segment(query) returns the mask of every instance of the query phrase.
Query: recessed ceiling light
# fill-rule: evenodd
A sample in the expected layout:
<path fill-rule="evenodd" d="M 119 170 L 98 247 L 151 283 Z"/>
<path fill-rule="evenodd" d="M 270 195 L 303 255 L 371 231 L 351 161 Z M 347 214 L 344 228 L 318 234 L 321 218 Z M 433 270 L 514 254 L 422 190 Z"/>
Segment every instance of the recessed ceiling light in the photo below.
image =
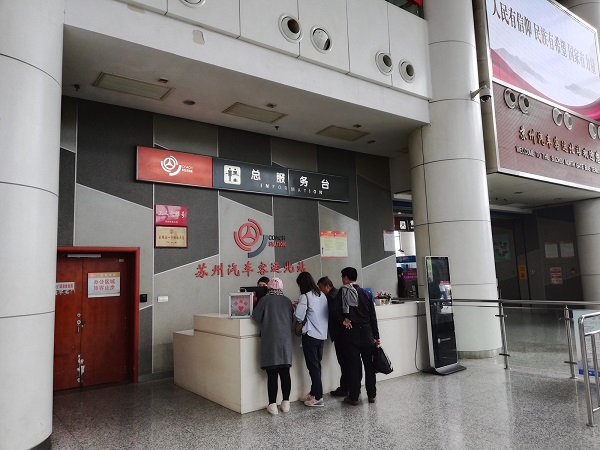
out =
<path fill-rule="evenodd" d="M 513 193 L 516 195 L 521 194 L 524 192 L 520 191 L 517 191 Z"/>
<path fill-rule="evenodd" d="M 93 86 L 101 88 L 158 100 L 164 100 L 174 88 L 165 86 L 161 84 L 156 84 L 102 72 L 93 84 Z"/>
<path fill-rule="evenodd" d="M 237 102 L 222 112 L 222 113 L 247 118 L 253 120 L 269 123 L 273 123 L 287 115 L 274 111 L 266 110 L 249 105 Z"/>
<path fill-rule="evenodd" d="M 316 133 L 317 134 L 322 136 L 334 138 L 349 141 L 354 141 L 368 134 L 368 133 L 353 129 L 349 129 L 341 127 L 334 126 L 330 126 Z"/>

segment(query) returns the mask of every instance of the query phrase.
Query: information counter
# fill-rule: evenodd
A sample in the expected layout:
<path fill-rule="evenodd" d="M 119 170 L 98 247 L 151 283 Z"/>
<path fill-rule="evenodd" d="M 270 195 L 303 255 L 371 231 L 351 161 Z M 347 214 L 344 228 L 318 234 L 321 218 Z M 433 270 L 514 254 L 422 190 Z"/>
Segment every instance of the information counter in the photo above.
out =
<path fill-rule="evenodd" d="M 173 333 L 174 381 L 177 385 L 239 413 L 244 413 L 267 408 L 266 372 L 260 369 L 260 328 L 251 318 L 231 319 L 226 315 L 214 314 L 194 315 L 193 329 Z M 378 381 L 418 372 L 417 368 L 424 369 L 428 364 L 427 330 L 423 301 L 408 301 L 400 304 L 376 306 L 381 343 L 393 364 L 394 370 L 390 375 L 377 374 Z M 294 351 L 291 372 L 292 387 L 290 401 L 296 401 L 310 391 L 310 378 L 306 368 L 299 337 L 294 336 Z M 339 386 L 340 370 L 331 341 L 326 340 L 322 364 L 322 381 L 325 394 Z M 366 394 L 363 387 L 361 398 L 366 401 Z M 281 403 L 281 392 L 277 402 Z"/>

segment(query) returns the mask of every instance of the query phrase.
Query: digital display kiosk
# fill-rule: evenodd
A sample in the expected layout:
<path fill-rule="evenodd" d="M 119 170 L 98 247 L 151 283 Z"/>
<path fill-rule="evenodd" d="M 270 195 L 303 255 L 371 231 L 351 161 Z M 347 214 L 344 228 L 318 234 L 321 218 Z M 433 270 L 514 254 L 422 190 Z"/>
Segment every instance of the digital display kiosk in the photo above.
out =
<path fill-rule="evenodd" d="M 448 257 L 426 256 L 424 260 L 426 279 L 426 311 L 429 342 L 430 372 L 444 375 L 466 369 L 458 363 L 458 357 L 453 317 L 452 295 Z"/>

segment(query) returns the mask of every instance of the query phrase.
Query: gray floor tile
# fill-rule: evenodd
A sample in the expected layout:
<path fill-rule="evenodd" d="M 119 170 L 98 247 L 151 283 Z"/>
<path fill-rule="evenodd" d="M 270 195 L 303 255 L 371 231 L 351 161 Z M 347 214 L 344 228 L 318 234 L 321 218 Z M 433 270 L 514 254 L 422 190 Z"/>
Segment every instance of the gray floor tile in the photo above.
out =
<path fill-rule="evenodd" d="M 444 377 L 420 373 L 378 383 L 378 403 L 370 404 L 365 401 L 356 407 L 343 404 L 340 399 L 325 395 L 325 408 L 308 408 L 299 402 L 293 402 L 290 413 L 271 416 L 264 410 L 240 415 L 174 385 L 171 379 L 90 390 L 55 394 L 52 449 L 76 449 L 300 449 L 304 448 L 349 449 L 555 449 L 600 448 L 600 430 L 586 426 L 587 417 L 583 382 L 569 379 L 569 367 L 562 362 L 567 358 L 564 328 L 559 313 L 521 313 L 513 311 L 507 324 L 512 370 L 505 370 L 502 357 L 480 360 L 462 360 L 467 370 Z"/>

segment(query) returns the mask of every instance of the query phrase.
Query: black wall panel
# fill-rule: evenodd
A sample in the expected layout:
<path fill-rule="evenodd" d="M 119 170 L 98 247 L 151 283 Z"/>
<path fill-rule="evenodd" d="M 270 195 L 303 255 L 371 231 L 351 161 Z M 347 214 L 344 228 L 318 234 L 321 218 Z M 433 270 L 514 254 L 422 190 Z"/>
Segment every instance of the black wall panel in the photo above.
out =
<path fill-rule="evenodd" d="M 72 152 L 61 148 L 60 153 L 59 197 L 58 202 L 58 223 L 57 244 L 60 246 L 73 246 L 74 219 L 75 183 L 75 173 L 76 155 Z"/>
<path fill-rule="evenodd" d="M 164 248 L 155 250 L 155 274 L 218 254 L 219 250 L 218 194 L 216 190 L 203 189 L 183 186 L 156 184 L 155 191 L 155 204 L 186 206 L 188 210 L 188 248 L 182 249 Z"/>
<path fill-rule="evenodd" d="M 393 230 L 393 212 L 391 194 L 389 190 L 386 190 L 375 184 L 361 177 L 357 177 L 359 210 L 360 214 L 360 221 L 359 225 L 361 238 L 361 246 L 362 266 L 364 267 L 379 261 L 391 255 L 395 252 L 385 252 L 383 244 L 383 230 Z"/>
<path fill-rule="evenodd" d="M 276 235 L 284 234 L 286 238 L 286 247 L 275 247 L 275 257 L 276 261 L 282 264 L 288 261 L 294 263 L 320 254 L 319 220 L 318 213 L 318 202 L 311 200 L 297 199 L 281 197 L 274 197 L 274 230 Z"/>
<path fill-rule="evenodd" d="M 152 207 L 152 183 L 135 182 L 136 166 L 136 145 L 153 147 L 153 122 L 151 113 L 98 103 L 82 101 L 78 109 L 78 152 L 77 183 L 124 199 L 148 207 Z"/>
<path fill-rule="evenodd" d="M 349 177 L 349 203 L 325 201 L 321 201 L 322 205 L 355 220 L 358 220 L 358 209 L 356 179 L 356 159 L 354 153 L 344 150 L 337 149 L 329 147 L 317 146 L 317 172 L 322 173 Z"/>
<path fill-rule="evenodd" d="M 138 364 L 138 375 L 151 374 L 152 372 L 152 340 L 153 306 L 143 308 L 139 312 L 139 331 Z"/>

